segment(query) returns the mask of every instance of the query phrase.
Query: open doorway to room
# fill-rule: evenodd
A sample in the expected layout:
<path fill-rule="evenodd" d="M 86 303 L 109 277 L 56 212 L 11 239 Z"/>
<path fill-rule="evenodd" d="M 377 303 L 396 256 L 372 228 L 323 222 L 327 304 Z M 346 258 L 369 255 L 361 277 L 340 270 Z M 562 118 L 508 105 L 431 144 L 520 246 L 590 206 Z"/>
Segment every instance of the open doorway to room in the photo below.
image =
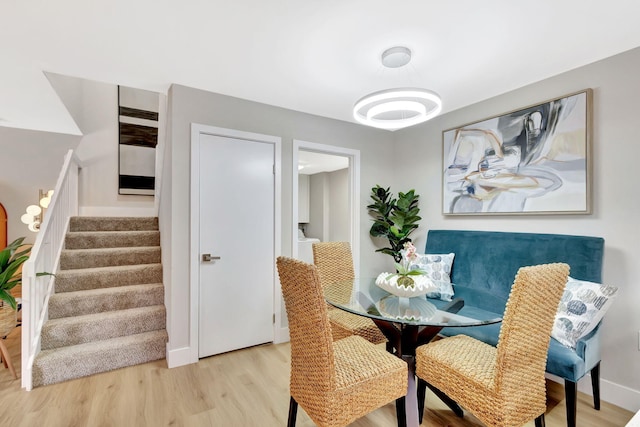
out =
<path fill-rule="evenodd" d="M 348 241 L 351 245 L 354 261 L 354 267 L 357 273 L 359 265 L 359 184 L 360 154 L 358 150 L 301 141 L 294 141 L 293 160 L 293 210 L 292 215 L 294 228 L 292 238 L 292 252 L 293 256 L 309 263 L 313 262 L 311 246 L 315 241 Z"/>

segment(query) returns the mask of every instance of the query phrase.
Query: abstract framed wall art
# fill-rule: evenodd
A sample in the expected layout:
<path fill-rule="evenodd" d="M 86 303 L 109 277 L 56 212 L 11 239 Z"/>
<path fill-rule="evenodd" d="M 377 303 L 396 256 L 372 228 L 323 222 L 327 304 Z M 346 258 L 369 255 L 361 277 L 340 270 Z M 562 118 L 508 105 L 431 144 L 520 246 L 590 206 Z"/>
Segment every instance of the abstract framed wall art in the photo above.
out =
<path fill-rule="evenodd" d="M 158 141 L 159 93 L 128 87 L 118 86 L 119 144 L 119 194 L 128 195 L 148 195 L 153 196 L 155 191 L 155 176 L 156 148 Z"/>
<path fill-rule="evenodd" d="M 591 212 L 590 187 L 591 104 L 592 90 L 588 89 L 542 103 L 455 128 L 443 131 L 443 184 L 442 207 L 443 215 L 470 215 L 563 214 L 587 214 Z"/>

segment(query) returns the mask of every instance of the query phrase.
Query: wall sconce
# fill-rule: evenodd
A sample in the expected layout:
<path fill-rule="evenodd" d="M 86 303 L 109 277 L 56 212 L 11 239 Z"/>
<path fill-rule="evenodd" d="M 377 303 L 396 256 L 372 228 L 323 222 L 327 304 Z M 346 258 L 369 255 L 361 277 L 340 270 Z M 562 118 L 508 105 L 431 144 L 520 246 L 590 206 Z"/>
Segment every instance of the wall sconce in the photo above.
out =
<path fill-rule="evenodd" d="M 48 207 L 51 201 L 52 196 L 54 191 L 50 189 L 46 194 L 43 190 L 39 190 L 39 205 L 29 205 L 26 209 L 26 213 L 21 216 L 21 221 L 28 226 L 28 229 L 33 232 L 38 232 L 43 219 L 44 213 Z"/>

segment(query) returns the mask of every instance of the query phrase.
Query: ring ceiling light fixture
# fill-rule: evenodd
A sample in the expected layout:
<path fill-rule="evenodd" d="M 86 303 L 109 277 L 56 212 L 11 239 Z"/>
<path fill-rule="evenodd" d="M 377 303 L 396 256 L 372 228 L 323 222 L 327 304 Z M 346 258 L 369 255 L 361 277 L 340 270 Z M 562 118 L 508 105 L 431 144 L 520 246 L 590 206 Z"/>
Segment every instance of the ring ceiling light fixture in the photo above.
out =
<path fill-rule="evenodd" d="M 359 122 L 366 125 L 387 130 L 395 130 L 415 125 L 426 121 L 438 115 L 443 107 L 440 97 L 434 92 L 425 89 L 415 88 L 398 88 L 374 92 L 362 98 L 354 105 L 353 112 L 354 118 Z M 381 60 L 384 66 L 390 68 L 398 68 L 408 64 L 411 58 L 411 51 L 405 47 L 397 46 L 384 51 Z"/>

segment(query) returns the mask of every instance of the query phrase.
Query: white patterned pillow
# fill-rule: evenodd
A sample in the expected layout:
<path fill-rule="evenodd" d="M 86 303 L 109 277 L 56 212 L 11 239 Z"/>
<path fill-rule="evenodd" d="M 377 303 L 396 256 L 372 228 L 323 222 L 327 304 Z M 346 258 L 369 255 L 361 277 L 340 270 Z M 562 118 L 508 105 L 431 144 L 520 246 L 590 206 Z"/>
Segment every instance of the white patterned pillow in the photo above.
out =
<path fill-rule="evenodd" d="M 569 277 L 565 290 L 556 314 L 551 336 L 567 347 L 576 348 L 577 341 L 591 332 L 605 315 L 617 293 L 617 287 L 597 283 L 578 280 Z"/>
<path fill-rule="evenodd" d="M 415 269 L 419 268 L 424 271 L 427 276 L 439 287 L 438 291 L 426 294 L 430 298 L 438 298 L 447 301 L 451 301 L 454 293 L 450 278 L 452 265 L 455 254 L 450 252 L 449 254 L 417 254 L 417 259 L 413 261 L 410 268 Z"/>

